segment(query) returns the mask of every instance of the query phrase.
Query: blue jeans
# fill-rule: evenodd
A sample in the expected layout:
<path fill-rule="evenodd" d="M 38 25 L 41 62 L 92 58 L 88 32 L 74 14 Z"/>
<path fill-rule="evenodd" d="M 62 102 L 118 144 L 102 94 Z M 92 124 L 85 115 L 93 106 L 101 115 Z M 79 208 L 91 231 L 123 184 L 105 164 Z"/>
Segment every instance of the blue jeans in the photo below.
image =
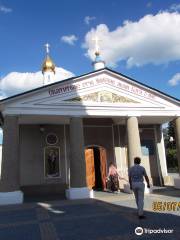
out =
<path fill-rule="evenodd" d="M 138 215 L 141 216 L 143 215 L 144 199 L 144 192 L 145 186 L 143 182 L 132 182 L 132 189 L 134 193 L 135 197 L 138 210 Z"/>

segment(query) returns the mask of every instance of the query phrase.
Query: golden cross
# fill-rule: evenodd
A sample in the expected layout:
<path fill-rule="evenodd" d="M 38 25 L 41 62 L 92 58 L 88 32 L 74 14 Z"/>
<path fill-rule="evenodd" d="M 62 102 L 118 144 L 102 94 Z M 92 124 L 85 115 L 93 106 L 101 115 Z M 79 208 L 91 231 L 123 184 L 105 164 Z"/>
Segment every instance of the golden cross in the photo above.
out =
<path fill-rule="evenodd" d="M 95 41 L 95 49 L 96 53 L 99 53 L 100 49 L 99 44 L 100 41 L 103 41 L 99 39 L 97 35 L 96 34 L 95 38 L 92 39 L 92 41 Z"/>

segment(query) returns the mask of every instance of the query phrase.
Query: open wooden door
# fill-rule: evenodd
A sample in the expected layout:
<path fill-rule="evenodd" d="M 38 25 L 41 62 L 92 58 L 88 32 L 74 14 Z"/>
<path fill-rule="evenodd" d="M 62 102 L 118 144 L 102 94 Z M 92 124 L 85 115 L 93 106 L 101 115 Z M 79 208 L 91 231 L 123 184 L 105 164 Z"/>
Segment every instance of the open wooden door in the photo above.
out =
<path fill-rule="evenodd" d="M 106 188 L 106 178 L 107 176 L 106 163 L 107 162 L 106 151 L 104 148 L 99 148 L 100 152 L 100 159 L 101 167 L 100 165 L 101 171 L 101 173 L 102 185 L 104 191 Z"/>
<path fill-rule="evenodd" d="M 90 190 L 91 189 L 95 186 L 95 175 L 94 160 L 94 152 L 92 148 L 88 148 L 90 149 L 85 149 L 85 153 L 86 167 L 86 178 L 87 186 Z"/>

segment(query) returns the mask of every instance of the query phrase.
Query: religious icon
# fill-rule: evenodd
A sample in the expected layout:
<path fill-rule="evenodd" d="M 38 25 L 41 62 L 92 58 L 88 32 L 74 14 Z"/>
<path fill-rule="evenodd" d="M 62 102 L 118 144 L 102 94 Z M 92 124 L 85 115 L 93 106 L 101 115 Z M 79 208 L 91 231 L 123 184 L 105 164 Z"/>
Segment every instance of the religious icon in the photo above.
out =
<path fill-rule="evenodd" d="M 99 102 L 106 102 L 111 103 L 112 101 L 112 93 L 110 92 L 105 91 L 101 91 L 100 93 L 99 91 Z"/>
<path fill-rule="evenodd" d="M 44 156 L 45 154 L 45 177 L 52 178 L 61 176 L 60 175 L 60 171 L 59 162 L 60 154 L 59 147 L 45 147 Z"/>

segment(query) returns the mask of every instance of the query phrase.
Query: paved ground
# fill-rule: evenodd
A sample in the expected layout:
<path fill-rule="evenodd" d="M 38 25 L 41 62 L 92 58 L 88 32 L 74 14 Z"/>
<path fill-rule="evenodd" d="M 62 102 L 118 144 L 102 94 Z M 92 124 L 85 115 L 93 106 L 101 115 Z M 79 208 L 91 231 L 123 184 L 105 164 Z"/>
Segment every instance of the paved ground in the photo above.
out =
<path fill-rule="evenodd" d="M 117 240 L 140 239 L 151 239 L 158 240 L 162 239 L 167 240 L 176 239 L 176 240 L 180 239 L 180 208 L 173 211 L 153 211 L 152 206 L 153 202 L 180 202 L 180 192 L 172 188 L 156 189 L 155 194 L 146 195 L 145 200 L 145 211 L 147 218 L 142 220 L 139 220 L 136 215 L 136 209 L 133 195 L 129 194 L 121 193 L 116 194 L 99 192 L 95 192 L 95 199 L 70 201 L 65 200 L 57 201 L 50 201 L 46 203 L 35 202 L 33 203 L 26 203 L 22 205 L 0 207 L 0 240 Z M 174 233 L 168 233 L 164 234 L 160 233 L 156 233 L 149 234 L 145 233 L 140 236 L 137 236 L 134 231 L 138 226 L 143 228 L 145 232 L 145 229 L 173 229 Z"/>

